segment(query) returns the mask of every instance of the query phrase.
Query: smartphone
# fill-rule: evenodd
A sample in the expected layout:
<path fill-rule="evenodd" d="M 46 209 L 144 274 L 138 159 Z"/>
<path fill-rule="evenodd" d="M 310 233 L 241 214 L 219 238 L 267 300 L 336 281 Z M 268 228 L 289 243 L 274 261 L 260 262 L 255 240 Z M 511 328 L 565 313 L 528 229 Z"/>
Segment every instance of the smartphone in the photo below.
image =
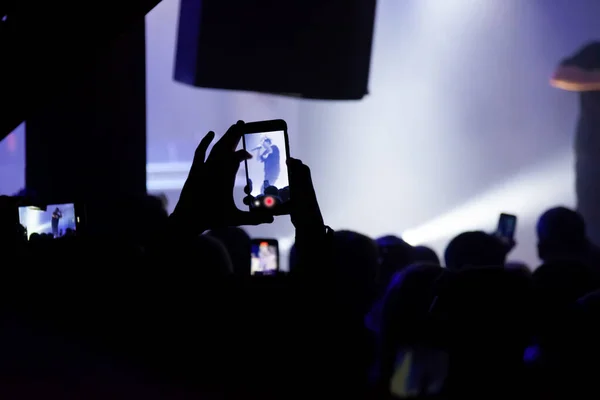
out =
<path fill-rule="evenodd" d="M 514 240 L 514 237 L 516 229 L 517 217 L 514 215 L 502 213 L 500 215 L 497 229 L 496 234 L 501 238 L 506 241 L 510 241 Z"/>
<path fill-rule="evenodd" d="M 65 236 L 75 236 L 77 232 L 81 217 L 78 214 L 74 203 L 65 203 L 61 204 L 53 204 L 42 206 L 23 206 L 18 208 L 19 222 L 24 229 L 27 239 L 30 240 L 33 235 L 43 235 L 48 237 L 57 238 Z"/>
<path fill-rule="evenodd" d="M 279 256 L 279 250 L 278 241 L 274 239 L 252 239 L 251 244 L 251 275 L 275 275 L 279 270 L 280 263 Z"/>
<path fill-rule="evenodd" d="M 249 207 L 251 211 L 258 210 L 267 211 L 274 215 L 282 215 L 286 213 L 281 206 L 290 200 L 289 179 L 287 160 L 289 156 L 289 142 L 286 122 L 282 120 L 272 120 L 268 121 L 245 123 L 242 143 L 245 150 L 251 154 L 253 158 L 245 161 L 246 177 L 246 183 L 250 191 Z"/>

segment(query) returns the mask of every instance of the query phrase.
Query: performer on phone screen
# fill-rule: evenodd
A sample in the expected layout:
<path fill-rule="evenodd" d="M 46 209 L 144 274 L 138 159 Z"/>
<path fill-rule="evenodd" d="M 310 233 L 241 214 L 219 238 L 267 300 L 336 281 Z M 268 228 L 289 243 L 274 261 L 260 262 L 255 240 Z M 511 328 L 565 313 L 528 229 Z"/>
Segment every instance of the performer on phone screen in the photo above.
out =
<path fill-rule="evenodd" d="M 263 194 L 266 187 L 275 185 L 279 177 L 280 171 L 280 151 L 278 147 L 272 143 L 271 139 L 265 138 L 262 143 L 262 149 L 259 150 L 259 154 L 258 160 L 264 164 L 264 178 L 261 190 L 261 194 Z"/>
<path fill-rule="evenodd" d="M 565 59 L 560 63 L 551 80 L 551 85 L 560 89 L 579 93 L 579 115 L 575 137 L 575 168 L 576 182 L 577 208 L 585 220 L 588 231 L 588 237 L 594 244 L 600 244 L 600 42 L 596 41 L 587 44 L 570 57 Z"/>
<path fill-rule="evenodd" d="M 52 214 L 52 233 L 54 238 L 57 238 L 59 235 L 59 221 L 62 217 L 62 213 L 60 209 L 56 207 Z"/>
<path fill-rule="evenodd" d="M 259 269 L 262 273 L 266 273 L 271 271 L 275 271 L 277 268 L 277 258 L 275 252 L 267 245 L 261 245 L 259 248 Z"/>

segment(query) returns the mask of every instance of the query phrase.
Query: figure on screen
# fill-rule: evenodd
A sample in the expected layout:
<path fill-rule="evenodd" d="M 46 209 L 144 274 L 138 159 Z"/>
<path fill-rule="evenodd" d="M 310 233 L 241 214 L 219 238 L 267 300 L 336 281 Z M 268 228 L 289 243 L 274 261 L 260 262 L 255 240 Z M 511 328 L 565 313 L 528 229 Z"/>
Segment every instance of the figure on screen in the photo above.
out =
<path fill-rule="evenodd" d="M 264 189 L 269 186 L 275 186 L 280 174 L 280 151 L 278 146 L 272 144 L 271 139 L 265 138 L 262 143 L 262 147 L 259 151 L 263 150 L 258 159 L 258 161 L 264 163 L 264 182 L 260 193 L 264 193 Z"/>
<path fill-rule="evenodd" d="M 271 247 L 266 243 L 262 243 L 259 247 L 259 272 L 266 273 L 277 270 L 277 259 L 276 254 Z"/>
<path fill-rule="evenodd" d="M 59 221 L 62 217 L 62 213 L 60 209 L 56 207 L 52 214 L 52 233 L 55 238 L 59 237 Z"/>

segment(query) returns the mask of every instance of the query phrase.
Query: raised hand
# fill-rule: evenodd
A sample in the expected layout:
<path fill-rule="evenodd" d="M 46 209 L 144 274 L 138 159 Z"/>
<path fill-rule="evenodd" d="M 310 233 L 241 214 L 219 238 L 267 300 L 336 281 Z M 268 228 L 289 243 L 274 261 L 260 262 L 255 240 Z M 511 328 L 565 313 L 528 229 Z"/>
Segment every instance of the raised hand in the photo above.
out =
<path fill-rule="evenodd" d="M 324 222 L 317 199 L 312 180 L 310 169 L 298 159 L 290 158 L 287 161 L 289 176 L 289 180 L 290 200 L 278 205 L 278 214 L 285 215 L 290 214 L 292 222 L 296 229 L 301 231 L 312 230 L 322 231 L 324 228 Z M 252 189 L 248 184 L 244 189 L 246 196 L 243 204 L 250 205 L 255 199 L 251 194 Z"/>
<path fill-rule="evenodd" d="M 312 180 L 310 168 L 297 159 L 289 158 L 287 162 L 289 174 L 290 186 L 290 212 L 291 220 L 297 230 L 318 230 L 320 231 L 324 229 L 324 222 L 317 199 Z"/>
<path fill-rule="evenodd" d="M 171 217 L 172 221 L 177 229 L 189 234 L 199 234 L 206 230 L 226 226 L 255 225 L 273 222 L 273 217 L 263 213 L 251 212 L 239 210 L 235 204 L 233 194 L 236 176 L 241 162 L 253 157 L 244 150 L 236 150 L 243 133 L 243 120 L 236 124 L 231 126 L 223 137 L 215 144 L 207 159 L 206 153 L 215 136 L 214 132 L 209 132 L 202 140 L 197 148 L 192 166 L 181 193 L 179 201 Z"/>

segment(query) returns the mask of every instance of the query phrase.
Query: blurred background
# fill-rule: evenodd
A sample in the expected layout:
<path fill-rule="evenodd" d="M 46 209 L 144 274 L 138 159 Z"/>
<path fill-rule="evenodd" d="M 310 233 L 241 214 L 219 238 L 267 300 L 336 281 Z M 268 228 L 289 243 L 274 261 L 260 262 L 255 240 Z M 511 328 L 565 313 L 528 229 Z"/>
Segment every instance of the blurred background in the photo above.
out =
<path fill-rule="evenodd" d="M 543 210 L 554 205 L 574 206 L 573 162 L 572 145 L 578 106 L 577 95 L 552 89 L 547 81 L 558 61 L 589 40 L 600 38 L 599 5 L 595 0 L 379 0 L 377 6 L 368 96 L 359 101 L 317 101 L 264 94 L 194 88 L 173 81 L 173 74 L 180 1 L 164 0 L 146 16 L 147 61 L 148 189 L 154 193 L 166 193 L 172 211 L 188 171 L 197 142 L 211 129 L 219 135 L 239 119 L 250 121 L 281 118 L 288 122 L 291 154 L 309 164 L 326 221 L 333 229 L 353 229 L 372 236 L 397 233 L 413 244 L 427 244 L 442 252 L 450 237 L 466 229 L 493 230 L 501 211 L 518 215 L 517 240 L 519 244 L 510 257 L 536 265 L 534 222 Z M 13 194 L 24 186 L 24 128 L 23 124 L 2 142 L 0 193 Z M 279 238 L 283 259 L 293 239 L 289 217 L 279 217 L 273 225 L 247 229 L 253 237 Z"/>

